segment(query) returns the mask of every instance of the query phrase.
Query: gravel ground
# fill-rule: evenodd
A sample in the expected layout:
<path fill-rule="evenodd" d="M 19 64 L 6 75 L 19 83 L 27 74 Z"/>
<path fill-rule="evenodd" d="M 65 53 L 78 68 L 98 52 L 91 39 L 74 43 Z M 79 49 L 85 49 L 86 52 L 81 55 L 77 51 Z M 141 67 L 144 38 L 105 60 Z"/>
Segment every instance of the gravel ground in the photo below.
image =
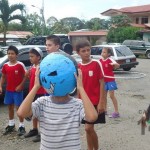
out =
<path fill-rule="evenodd" d="M 119 90 L 115 93 L 118 100 L 121 117 L 118 119 L 111 119 L 106 116 L 107 123 L 104 125 L 96 125 L 95 127 L 98 134 L 100 146 L 101 150 L 150 150 L 150 133 L 146 127 L 145 135 L 141 135 L 141 130 L 140 125 L 137 125 L 137 121 L 139 120 L 141 116 L 140 112 L 147 108 L 150 102 L 150 70 L 149 66 L 150 60 L 148 59 L 138 59 L 140 64 L 135 68 L 130 71 L 142 72 L 148 75 L 144 78 L 138 79 L 117 79 L 118 86 Z M 24 139 L 24 137 L 17 137 L 16 132 L 12 133 L 11 135 L 3 136 L 2 134 L 7 123 L 8 122 L 7 107 L 1 104 L 0 107 L 0 150 L 34 150 L 39 149 L 40 143 L 33 143 L 32 138 Z M 84 128 L 81 124 L 81 134 L 82 150 L 86 150 L 86 139 L 85 135 Z M 108 113 L 111 113 L 113 110 L 112 104 L 110 99 L 108 97 Z M 31 127 L 31 123 L 25 121 L 26 130 L 29 131 Z M 16 123 L 16 127 L 18 127 L 18 123 Z M 17 122 L 17 116 L 16 119 Z"/>

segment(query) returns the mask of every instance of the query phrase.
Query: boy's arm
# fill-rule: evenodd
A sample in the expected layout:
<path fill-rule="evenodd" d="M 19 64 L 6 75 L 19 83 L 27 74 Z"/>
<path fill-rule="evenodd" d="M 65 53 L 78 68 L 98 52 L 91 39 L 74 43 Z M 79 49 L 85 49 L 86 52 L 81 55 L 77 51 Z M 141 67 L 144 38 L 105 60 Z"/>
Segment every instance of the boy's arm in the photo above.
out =
<path fill-rule="evenodd" d="M 77 75 L 75 75 L 77 80 L 77 88 L 83 103 L 85 114 L 85 120 L 89 122 L 93 122 L 97 119 L 98 115 L 97 112 L 94 107 L 86 93 L 83 87 L 82 78 L 82 73 L 80 69 L 78 69 L 78 78 Z"/>
<path fill-rule="evenodd" d="M 0 94 L 2 94 L 2 90 L 3 92 L 2 87 L 6 80 L 6 75 L 2 73 L 2 75 L 0 81 Z"/>
<path fill-rule="evenodd" d="M 17 86 L 15 90 L 17 91 L 15 92 L 18 92 L 22 90 L 25 82 L 28 78 L 28 73 L 26 71 L 25 74 L 24 74 L 22 82 Z"/>
<path fill-rule="evenodd" d="M 36 94 L 38 90 L 41 86 L 39 80 L 39 67 L 36 72 L 35 79 L 35 83 L 32 89 L 26 97 L 19 108 L 17 112 L 18 116 L 23 117 L 23 118 L 32 116 L 32 110 L 31 106 L 32 108 L 32 103 Z"/>
<path fill-rule="evenodd" d="M 112 65 L 114 69 L 118 69 L 120 67 L 120 63 L 119 65 L 115 60 L 111 59 L 109 59 L 113 62 L 109 64 Z"/>
<path fill-rule="evenodd" d="M 120 64 L 116 63 L 113 64 L 114 69 L 118 69 L 120 66 Z"/>
<path fill-rule="evenodd" d="M 104 112 L 104 105 L 105 101 L 104 92 L 104 79 L 103 77 L 100 81 L 100 98 L 99 103 L 97 109 L 98 113 L 100 113 Z"/>

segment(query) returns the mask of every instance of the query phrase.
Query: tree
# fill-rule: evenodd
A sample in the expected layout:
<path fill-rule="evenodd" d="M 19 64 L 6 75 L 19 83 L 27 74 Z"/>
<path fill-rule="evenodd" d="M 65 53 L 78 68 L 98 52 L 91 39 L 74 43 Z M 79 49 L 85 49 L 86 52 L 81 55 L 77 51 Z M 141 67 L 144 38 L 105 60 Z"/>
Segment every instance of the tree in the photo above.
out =
<path fill-rule="evenodd" d="M 9 5 L 9 4 L 8 0 L 1 0 L 0 3 L 0 10 L 1 12 L 0 17 L 2 20 L 4 27 L 3 31 L 4 33 L 4 43 L 6 46 L 6 35 L 8 28 L 9 23 L 12 21 L 17 19 L 18 20 L 22 21 L 23 24 L 26 20 L 24 16 L 23 15 L 24 11 L 25 13 L 25 5 L 23 4 L 17 4 Z M 20 15 L 18 14 L 14 14 L 15 10 L 16 12 L 18 9 L 21 13 Z"/>
<path fill-rule="evenodd" d="M 119 15 L 111 17 L 110 21 L 112 25 L 112 26 L 116 27 L 120 27 L 129 26 L 131 22 L 131 19 L 126 15 Z"/>
<path fill-rule="evenodd" d="M 64 25 L 62 21 L 58 21 L 58 23 L 57 21 L 51 29 L 52 30 L 52 34 L 57 34 L 60 33 L 58 34 L 62 33 L 66 33 L 66 34 L 71 30 L 66 26 Z"/>
<path fill-rule="evenodd" d="M 98 18 L 93 18 L 88 21 L 86 22 L 85 23 L 86 28 L 93 30 L 107 29 L 109 28 L 110 21 L 108 20 L 106 20 Z"/>
<path fill-rule="evenodd" d="M 26 16 L 26 22 L 24 26 L 25 26 L 26 30 L 31 32 L 35 35 L 42 35 L 42 27 L 43 23 L 41 17 L 36 13 L 32 13 L 34 14 L 30 14 Z"/>
<path fill-rule="evenodd" d="M 54 26 L 56 22 L 58 22 L 57 18 L 56 18 L 53 16 L 52 16 L 47 19 L 47 23 L 50 28 Z"/>
<path fill-rule="evenodd" d="M 71 31 L 73 31 L 81 29 L 84 27 L 84 23 L 79 19 L 75 17 L 66 17 L 68 18 L 64 18 L 60 20 L 64 26 L 65 26 Z"/>
<path fill-rule="evenodd" d="M 138 31 L 139 31 L 142 29 L 140 28 L 130 26 L 126 27 L 111 28 L 109 31 L 107 36 L 107 40 L 108 44 L 110 42 L 114 43 L 112 42 L 117 43 L 122 43 L 124 40 L 129 39 L 134 39 L 132 40 L 139 39 L 140 37 L 140 35 L 138 35 Z"/>

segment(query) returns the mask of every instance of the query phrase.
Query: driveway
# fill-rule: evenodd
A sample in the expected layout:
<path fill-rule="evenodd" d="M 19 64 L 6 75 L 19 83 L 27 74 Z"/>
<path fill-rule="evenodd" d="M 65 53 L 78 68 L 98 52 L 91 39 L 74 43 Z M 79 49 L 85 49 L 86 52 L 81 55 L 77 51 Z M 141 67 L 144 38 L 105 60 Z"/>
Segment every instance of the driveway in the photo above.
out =
<path fill-rule="evenodd" d="M 140 125 L 137 125 L 137 121 L 139 120 L 141 116 L 140 112 L 147 108 L 150 103 L 150 69 L 149 65 L 150 61 L 149 59 L 136 59 L 139 61 L 139 65 L 135 68 L 134 68 L 129 72 L 141 72 L 147 75 L 146 77 L 137 79 L 116 79 L 118 86 L 118 91 L 116 92 L 116 96 L 118 100 L 121 117 L 118 119 L 111 119 L 106 116 L 107 123 L 104 125 L 96 125 L 96 129 L 98 134 L 100 145 L 101 150 L 150 150 L 150 131 L 148 131 L 148 127 L 146 128 L 145 135 L 141 135 L 141 130 Z M 3 136 L 2 133 L 8 121 L 7 120 L 8 116 L 7 113 L 7 109 L 4 105 L 0 105 L 0 150 L 32 150 L 39 149 L 40 143 L 33 143 L 32 138 L 26 139 L 22 137 L 17 137 L 15 132 L 11 135 Z M 82 150 L 86 150 L 86 139 L 83 125 L 81 125 L 81 134 Z M 110 98 L 108 98 L 108 113 L 111 113 L 113 110 L 112 104 Z M 31 122 L 25 122 L 27 132 L 31 127 Z M 135 75 L 128 74 L 126 72 L 126 76 L 130 77 Z M 19 124 L 17 122 L 16 126 Z"/>

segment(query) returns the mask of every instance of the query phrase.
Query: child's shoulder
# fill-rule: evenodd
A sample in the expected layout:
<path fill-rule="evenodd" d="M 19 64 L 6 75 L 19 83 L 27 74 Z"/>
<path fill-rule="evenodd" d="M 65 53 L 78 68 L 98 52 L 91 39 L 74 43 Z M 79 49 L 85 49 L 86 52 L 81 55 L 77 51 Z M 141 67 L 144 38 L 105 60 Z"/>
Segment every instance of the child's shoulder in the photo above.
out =
<path fill-rule="evenodd" d="M 19 64 L 24 66 L 24 65 L 21 61 L 17 61 L 16 64 Z"/>

